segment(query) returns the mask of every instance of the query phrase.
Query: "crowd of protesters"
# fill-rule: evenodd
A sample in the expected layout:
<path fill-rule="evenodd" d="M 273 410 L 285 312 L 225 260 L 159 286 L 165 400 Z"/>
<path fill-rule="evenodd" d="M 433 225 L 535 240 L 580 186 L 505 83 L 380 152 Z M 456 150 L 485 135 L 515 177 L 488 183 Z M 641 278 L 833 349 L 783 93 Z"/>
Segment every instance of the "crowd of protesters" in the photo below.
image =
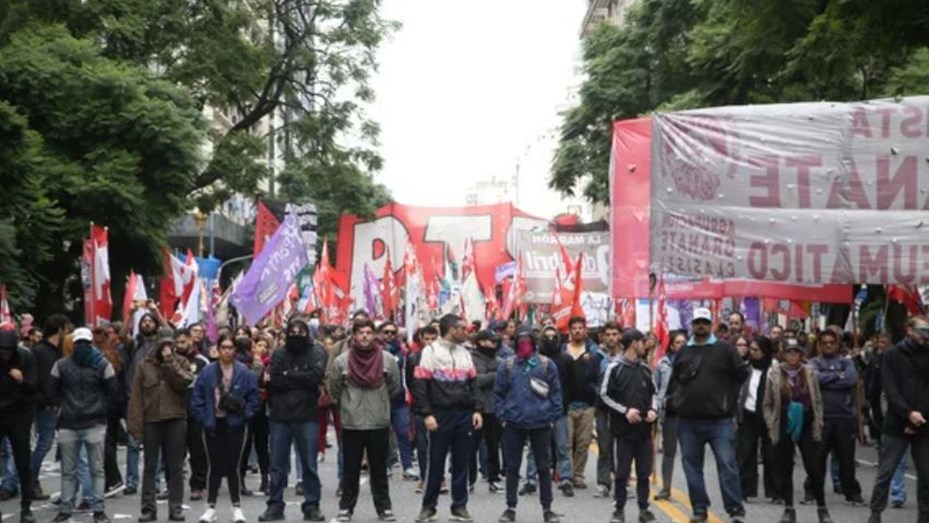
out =
<path fill-rule="evenodd" d="M 482 473 L 490 493 L 505 493 L 501 523 L 515 521 L 519 497 L 538 493 L 544 523 L 557 522 L 554 489 L 567 498 L 588 488 L 585 471 L 591 443 L 597 442 L 595 497 L 613 499 L 612 523 L 626 523 L 626 504 L 634 499 L 639 523 L 657 521 L 650 509 L 649 480 L 653 466 L 660 470 L 659 502 L 671 498 L 675 459 L 680 454 L 694 523 L 708 520 L 710 503 L 703 476 L 706 446 L 714 456 L 724 508 L 733 522 L 747 521 L 745 501 L 762 496 L 783 507 L 782 523 L 801 521 L 796 503 L 814 504 L 819 523 L 832 522 L 825 500 L 826 477 L 849 504 L 871 507 L 870 523 L 878 523 L 889 502 L 897 508 L 907 503 L 903 474 L 909 448 L 919 477 L 918 522 L 929 523 L 929 320 L 911 317 L 905 339 L 895 345 L 881 333 L 861 348 L 839 328 L 828 328 L 811 335 L 774 326 L 766 335 L 751 332 L 739 312 L 722 322 L 706 309 L 695 309 L 690 329 L 672 332 L 656 360 L 656 337 L 610 322 L 593 331 L 581 317 L 571 318 L 563 336 L 549 316 L 535 326 L 495 320 L 485 329 L 448 314 L 410 333 L 390 321 L 376 323 L 360 310 L 347 326 L 321 325 L 317 317 L 294 317 L 280 328 L 221 328 L 211 343 L 202 323 L 174 330 L 151 303 L 134 312 L 134 324 L 75 328 L 63 314 L 47 318 L 42 328 L 19 333 L 12 324 L 0 325 L 0 429 L 5 459 L 0 501 L 20 496 L 22 523 L 33 523 L 32 501 L 49 499 L 39 482 L 43 462 L 56 444 L 62 480 L 54 523 L 68 522 L 76 510 L 90 510 L 96 523 L 108 523 L 104 501 L 115 494 L 140 495 L 139 522 L 157 521 L 159 499 L 167 500 L 168 521 L 185 521 L 184 497 L 206 503 L 198 522 L 217 522 L 218 492 L 225 479 L 234 523 L 246 523 L 241 497 L 256 495 L 244 482 L 253 451 L 257 459 L 255 490 L 268 497 L 260 522 L 285 520 L 285 492 L 294 455 L 304 521 L 327 521 L 320 508 L 322 482 L 316 465 L 327 453 L 329 423 L 335 428 L 338 463 L 338 521 L 351 521 L 357 508 L 361 471 L 368 470 L 375 514 L 380 521 L 396 521 L 388 477 L 396 466 L 423 496 L 417 522 L 436 521 L 440 494 L 450 493 L 450 520 L 469 522 L 468 501 Z M 879 445 L 879 466 L 868 504 L 855 472 L 856 441 L 866 429 Z M 793 484 L 794 453 L 798 453 L 807 480 Z M 126 443 L 125 475 L 117 463 L 118 443 Z"/>

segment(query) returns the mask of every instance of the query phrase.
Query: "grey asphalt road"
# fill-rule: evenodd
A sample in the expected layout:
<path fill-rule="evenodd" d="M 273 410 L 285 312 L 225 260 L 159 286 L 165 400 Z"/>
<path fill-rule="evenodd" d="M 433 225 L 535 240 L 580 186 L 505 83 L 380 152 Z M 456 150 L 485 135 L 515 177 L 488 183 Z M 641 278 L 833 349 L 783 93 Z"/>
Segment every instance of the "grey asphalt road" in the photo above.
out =
<path fill-rule="evenodd" d="M 610 520 L 612 505 L 609 500 L 594 497 L 594 490 L 578 490 L 573 498 L 564 497 L 556 490 L 555 511 L 563 515 L 562 521 L 574 523 L 604 523 Z M 395 469 L 390 484 L 393 505 L 399 521 L 412 522 L 419 511 L 422 496 L 414 493 L 415 482 L 403 480 L 399 470 Z M 675 490 L 672 501 L 655 504 L 652 509 L 662 523 L 686 523 L 690 515 L 683 472 L 678 461 L 674 482 Z M 503 494 L 490 494 L 485 482 L 479 482 L 469 501 L 469 509 L 477 523 L 495 522 L 505 506 Z M 334 447 L 319 465 L 323 486 L 322 510 L 330 521 L 334 521 L 337 511 L 336 489 L 337 485 L 336 455 Z M 827 480 L 827 501 L 836 523 L 865 523 L 868 517 L 868 509 L 848 506 L 841 497 L 832 493 L 831 481 Z M 106 511 L 114 522 L 135 521 L 139 513 L 139 496 L 118 495 L 106 500 Z M 916 520 L 915 497 L 916 482 L 911 469 L 907 477 L 908 502 L 903 509 L 888 509 L 884 514 L 884 523 L 909 523 Z M 722 509 L 715 467 L 709 452 L 705 470 L 708 489 L 712 499 L 711 523 L 728 521 Z M 868 499 L 875 474 L 876 453 L 873 448 L 859 448 L 858 478 Z M 778 522 L 782 508 L 763 501 L 753 501 L 746 506 L 749 522 Z M 354 520 L 360 522 L 377 521 L 366 477 L 363 476 L 361 493 Z M 518 508 L 518 522 L 541 521 L 541 510 L 537 500 L 523 497 Z M 57 493 L 60 489 L 60 476 L 55 463 L 47 460 L 41 480 L 46 492 Z M 243 508 L 249 523 L 257 522 L 257 517 L 265 508 L 265 497 L 258 495 L 244 499 Z M 300 521 L 299 500 L 291 487 L 286 493 L 288 521 Z M 56 514 L 55 507 L 47 502 L 38 502 L 34 509 L 39 523 L 49 522 Z M 18 500 L 0 503 L 4 522 L 18 522 Z M 224 488 L 220 495 L 218 510 L 219 522 L 231 522 L 231 508 Z M 205 508 L 205 501 L 191 502 L 185 501 L 187 521 L 194 523 Z M 816 522 L 815 507 L 798 506 L 799 522 Z M 587 471 L 588 483 L 593 484 L 595 476 L 596 448 L 592 448 Z M 440 521 L 447 521 L 449 496 L 440 498 Z M 636 510 L 632 501 L 627 508 L 627 521 L 636 521 Z M 91 522 L 90 513 L 74 513 L 74 521 Z M 257 489 L 258 477 L 250 474 L 245 481 L 250 488 Z M 795 485 L 801 485 L 803 472 L 798 469 L 795 473 Z M 167 521 L 167 508 L 162 504 L 159 514 L 162 521 Z M 124 458 L 125 451 L 120 447 L 120 458 Z"/>

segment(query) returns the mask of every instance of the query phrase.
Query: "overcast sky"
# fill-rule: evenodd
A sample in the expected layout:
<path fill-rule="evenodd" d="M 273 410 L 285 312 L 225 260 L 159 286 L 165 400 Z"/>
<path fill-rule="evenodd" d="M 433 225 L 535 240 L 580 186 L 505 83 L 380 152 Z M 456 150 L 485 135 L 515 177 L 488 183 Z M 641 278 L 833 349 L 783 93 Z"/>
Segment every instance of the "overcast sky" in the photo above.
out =
<path fill-rule="evenodd" d="M 466 187 L 481 179 L 513 177 L 518 159 L 521 164 L 520 207 L 529 212 L 549 215 L 565 210 L 558 203 L 559 198 L 545 187 L 554 139 L 552 132 L 559 123 L 557 111 L 566 106 L 569 86 L 579 80 L 574 73 L 580 49 L 578 33 L 587 0 L 385 0 L 383 15 L 404 25 L 379 51 L 380 71 L 372 83 L 378 98 L 368 113 L 382 125 L 381 149 L 386 165 L 377 178 L 390 188 L 399 203 L 444 206 L 463 204 Z"/>

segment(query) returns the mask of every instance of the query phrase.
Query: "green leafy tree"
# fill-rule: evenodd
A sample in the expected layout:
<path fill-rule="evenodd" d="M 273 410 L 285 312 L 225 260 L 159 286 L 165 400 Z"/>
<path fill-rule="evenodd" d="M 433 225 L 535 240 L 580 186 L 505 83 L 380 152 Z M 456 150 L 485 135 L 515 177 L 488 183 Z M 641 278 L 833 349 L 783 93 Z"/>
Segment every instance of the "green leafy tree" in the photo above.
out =
<path fill-rule="evenodd" d="M 156 78 L 146 69 L 107 58 L 92 41 L 75 39 L 60 25 L 18 32 L 0 50 L 0 129 L 12 139 L 0 142 L 0 176 L 5 193 L 9 182 L 13 197 L 0 198 L 0 240 L 0 246 L 14 261 L 0 265 L 0 277 L 11 279 L 21 307 L 33 305 L 40 315 L 60 308 L 79 294 L 77 262 L 91 222 L 110 226 L 110 255 L 113 283 L 118 286 L 131 265 L 141 272 L 157 272 L 167 224 L 186 208 L 188 194 L 203 166 L 202 153 L 206 125 L 192 99 L 172 84 Z"/>
<path fill-rule="evenodd" d="M 580 90 L 580 105 L 564 115 L 560 144 L 555 154 L 549 186 L 568 195 L 581 190 L 591 201 L 608 202 L 608 171 L 612 120 L 638 117 L 657 110 L 678 110 L 719 105 L 823 100 L 852 101 L 884 95 L 924 94 L 929 86 L 929 4 L 921 0 L 877 2 L 838 0 L 639 0 L 622 28 L 602 24 L 584 41 L 584 60 L 587 77 Z"/>

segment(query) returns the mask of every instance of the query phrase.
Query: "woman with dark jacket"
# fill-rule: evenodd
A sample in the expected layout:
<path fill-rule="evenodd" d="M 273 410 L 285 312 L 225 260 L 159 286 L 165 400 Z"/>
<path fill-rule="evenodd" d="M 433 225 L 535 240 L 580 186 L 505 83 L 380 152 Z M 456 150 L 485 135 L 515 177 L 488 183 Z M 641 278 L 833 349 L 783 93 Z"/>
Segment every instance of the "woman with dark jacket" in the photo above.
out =
<path fill-rule="evenodd" d="M 205 367 L 195 382 L 191 406 L 193 416 L 203 427 L 209 465 L 208 492 L 208 507 L 198 521 L 208 523 L 217 521 L 215 506 L 220 484 L 225 476 L 233 507 L 233 523 L 245 523 L 245 518 L 241 509 L 240 490 L 242 483 L 240 468 L 246 449 L 248 423 L 259 406 L 257 379 L 252 370 L 236 359 L 236 341 L 227 335 L 220 338 L 218 345 L 219 360 Z"/>
<path fill-rule="evenodd" d="M 824 472 L 821 468 L 822 437 L 824 424 L 823 403 L 817 371 L 802 364 L 803 350 L 795 340 L 788 340 L 785 344 L 782 364 L 772 364 L 766 380 L 763 404 L 764 417 L 769 436 L 775 448 L 776 477 L 780 480 L 779 491 L 784 497 L 785 509 L 779 523 L 797 523 L 797 517 L 793 502 L 793 470 L 795 447 L 799 448 L 805 471 L 810 480 L 810 486 L 817 503 L 817 515 L 820 523 L 833 523 L 825 504 L 824 489 Z"/>
<path fill-rule="evenodd" d="M 758 460 L 759 442 L 763 461 L 764 471 L 763 475 L 765 496 L 772 499 L 775 504 L 784 503 L 777 491 L 774 473 L 774 449 L 765 427 L 762 405 L 764 399 L 767 376 L 773 360 L 774 344 L 770 338 L 759 336 L 749 344 L 748 358 L 751 368 L 751 374 L 741 388 L 737 413 L 738 428 L 737 433 L 737 452 L 743 498 L 748 499 L 758 497 Z"/>

